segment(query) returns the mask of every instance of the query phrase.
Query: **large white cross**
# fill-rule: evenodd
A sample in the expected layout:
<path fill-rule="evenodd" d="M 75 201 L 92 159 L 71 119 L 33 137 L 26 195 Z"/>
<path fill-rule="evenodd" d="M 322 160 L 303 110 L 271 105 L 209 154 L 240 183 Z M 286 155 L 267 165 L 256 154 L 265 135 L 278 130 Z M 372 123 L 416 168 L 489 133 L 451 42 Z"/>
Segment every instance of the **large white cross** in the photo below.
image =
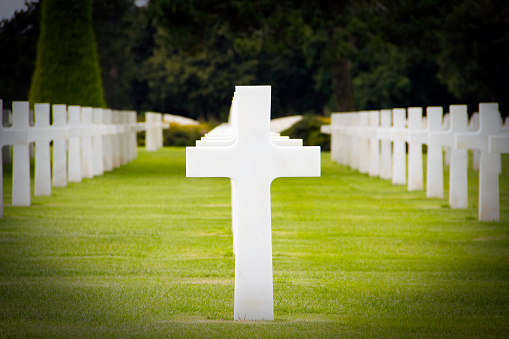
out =
<path fill-rule="evenodd" d="M 406 143 L 407 139 L 406 118 L 406 109 L 393 109 L 393 126 L 391 130 L 391 140 L 393 143 L 393 164 L 392 183 L 395 185 L 406 185 Z"/>
<path fill-rule="evenodd" d="M 499 174 L 501 158 L 499 153 L 489 153 L 489 136 L 504 135 L 500 128 L 500 114 L 498 110 L 498 104 L 494 103 L 481 103 L 479 106 L 479 130 L 475 132 L 460 134 L 456 134 L 456 147 L 468 149 L 476 149 L 480 151 L 479 187 L 479 200 L 478 209 L 480 221 L 488 221 L 492 220 L 497 221 L 500 219 L 499 213 Z"/>
<path fill-rule="evenodd" d="M 248 86 L 246 87 L 236 87 L 238 118 L 238 129 L 233 143 L 227 146 L 211 147 L 188 147 L 186 154 L 187 177 L 227 177 L 233 179 L 236 185 L 236 240 L 237 244 L 235 262 L 235 289 L 234 316 L 236 320 L 274 320 L 273 307 L 272 260 L 270 202 L 270 188 L 272 180 L 281 177 L 320 176 L 320 147 L 284 147 L 275 145 L 270 138 L 270 86 Z"/>
<path fill-rule="evenodd" d="M 468 182 L 467 177 L 468 149 L 459 149 L 455 147 L 455 134 L 468 132 L 467 127 L 468 121 L 467 106 L 463 105 L 451 105 L 449 116 L 449 129 L 442 131 L 431 131 L 429 134 L 429 147 L 439 147 L 450 148 L 449 190 L 449 204 L 451 208 L 468 208 Z"/>

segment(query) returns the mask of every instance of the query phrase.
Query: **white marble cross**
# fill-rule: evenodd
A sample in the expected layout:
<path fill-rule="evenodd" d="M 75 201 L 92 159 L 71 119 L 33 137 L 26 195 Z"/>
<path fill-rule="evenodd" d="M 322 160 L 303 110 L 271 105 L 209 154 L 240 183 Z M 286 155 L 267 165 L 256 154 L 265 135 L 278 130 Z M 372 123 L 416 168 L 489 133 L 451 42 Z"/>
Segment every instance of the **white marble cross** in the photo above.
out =
<path fill-rule="evenodd" d="M 113 160 L 115 152 L 114 145 L 114 141 L 116 129 L 113 123 L 113 112 L 109 109 L 105 109 L 103 112 L 103 123 L 105 126 L 106 132 L 103 136 L 103 163 L 104 171 L 107 172 L 112 171 L 114 167 Z"/>
<path fill-rule="evenodd" d="M 343 144 L 341 143 L 341 139 L 342 131 L 340 127 L 340 118 L 341 113 L 332 113 L 330 117 L 331 117 L 331 125 L 321 125 L 321 132 L 325 134 L 329 134 L 331 137 L 331 141 L 330 143 L 331 147 L 330 152 L 331 160 L 341 164 L 340 160 L 342 155 L 343 149 Z"/>
<path fill-rule="evenodd" d="M 380 173 L 380 179 L 390 180 L 392 177 L 392 152 L 390 135 L 391 135 L 392 114 L 392 110 L 381 110 L 380 115 L 380 126 L 377 130 L 377 137 L 380 141 L 380 160 L 381 164 Z"/>
<path fill-rule="evenodd" d="M 92 138 L 93 133 L 92 116 L 92 107 L 82 107 L 81 111 L 82 115 L 83 134 L 81 142 L 82 150 L 82 178 L 93 178 L 94 174 L 94 156 Z"/>
<path fill-rule="evenodd" d="M 479 106 L 479 131 L 461 134 L 456 134 L 456 147 L 468 149 L 476 149 L 480 151 L 479 187 L 479 203 L 478 205 L 480 221 L 488 221 L 492 220 L 497 221 L 500 219 L 499 212 L 499 174 L 501 157 L 499 153 L 489 153 L 489 136 L 504 135 L 500 130 L 500 114 L 498 110 L 498 104 L 494 103 L 481 103 Z"/>
<path fill-rule="evenodd" d="M 13 102 L 13 124 L 11 128 L 18 135 L 12 140 L 13 148 L 13 166 L 12 199 L 12 206 L 30 206 L 31 200 L 30 173 L 30 162 L 28 133 L 29 125 L 29 106 L 28 102 Z"/>
<path fill-rule="evenodd" d="M 369 115 L 367 111 L 362 111 L 358 113 L 358 124 L 356 133 L 359 146 L 359 154 L 358 152 L 359 160 L 359 167 L 358 169 L 360 173 L 369 173 L 369 168 L 370 154 L 368 129 L 369 119 Z"/>
<path fill-rule="evenodd" d="M 12 206 L 30 206 L 30 200 L 31 196 L 30 187 L 30 163 L 28 143 L 29 113 L 29 107 L 28 102 L 13 102 L 13 123 L 11 127 L 5 128 L 0 123 L 0 147 L 7 145 L 13 145 L 13 151 Z M 3 216 L 3 180 L 0 180 L 0 216 Z M 0 179 L 3 178 L 3 166 L 0 166 Z"/>
<path fill-rule="evenodd" d="M 352 169 L 359 170 L 360 166 L 360 144 L 358 135 L 359 115 L 352 112 L 353 113 L 348 113 L 350 117 L 347 132 L 349 139 L 350 146 L 349 157 L 349 165 Z"/>
<path fill-rule="evenodd" d="M 245 87 L 236 87 L 238 118 L 238 130 L 233 143 L 227 146 L 207 147 L 188 147 L 186 155 L 187 177 L 228 177 L 234 180 L 236 187 L 236 229 L 235 290 L 234 316 L 236 320 L 274 320 L 273 305 L 272 260 L 270 203 L 270 187 L 273 180 L 278 177 L 320 176 L 320 147 L 289 147 L 277 146 L 272 142 L 270 134 L 270 86 L 247 86 Z"/>
<path fill-rule="evenodd" d="M 168 128 L 168 124 L 162 122 L 162 114 L 160 113 L 147 112 L 145 115 L 146 123 L 146 151 L 155 151 L 163 146 L 163 128 Z"/>
<path fill-rule="evenodd" d="M 423 160 L 422 147 L 424 140 L 427 140 L 427 131 L 423 129 L 422 120 L 422 108 L 418 107 L 408 108 L 408 191 L 423 190 Z"/>
<path fill-rule="evenodd" d="M 370 158 L 369 159 L 369 170 L 368 172 L 369 176 L 379 176 L 380 172 L 380 143 L 377 134 L 377 130 L 379 126 L 380 115 L 380 111 L 369 111 L 369 123 L 368 134 L 370 138 L 369 141 L 370 150 L 369 151 Z"/>
<path fill-rule="evenodd" d="M 68 137 L 67 132 L 67 110 L 66 105 L 52 105 L 53 118 L 53 122 L 52 126 L 53 134 L 53 177 L 53 187 L 67 187 L 67 141 Z"/>
<path fill-rule="evenodd" d="M 479 113 L 475 112 L 471 117 L 469 121 L 469 126 L 468 130 L 471 131 L 475 131 L 475 132 L 479 130 Z M 473 149 L 471 150 L 472 154 L 472 169 L 476 171 L 480 170 L 479 169 L 480 163 L 480 151 L 477 149 Z"/>
<path fill-rule="evenodd" d="M 50 104 L 34 104 L 35 124 L 34 128 L 38 135 L 34 136 L 35 146 L 34 187 L 34 196 L 51 195 L 51 167 L 50 142 L 52 139 L 52 132 L 50 126 Z"/>
<path fill-rule="evenodd" d="M 407 139 L 406 118 L 406 109 L 393 109 L 393 126 L 391 130 L 391 140 L 393 143 L 393 164 L 392 183 L 395 185 L 406 185 L 406 143 Z"/>
<path fill-rule="evenodd" d="M 103 123 L 103 108 L 92 108 L 92 121 L 94 128 L 94 134 L 92 138 L 93 156 L 94 158 L 93 162 L 94 170 L 93 174 L 97 176 L 98 175 L 104 175 L 103 138 L 104 133 L 105 135 L 105 129 Z"/>
<path fill-rule="evenodd" d="M 81 147 L 81 138 L 83 135 L 83 126 L 81 122 L 81 106 L 68 106 L 69 128 L 69 138 L 68 143 L 69 147 L 68 158 L 68 182 L 82 182 Z"/>
<path fill-rule="evenodd" d="M 463 105 L 452 105 L 450 107 L 449 120 L 449 129 L 442 131 L 431 131 L 429 135 L 428 147 L 437 147 L 444 146 L 450 149 L 449 189 L 449 204 L 451 208 L 468 208 L 468 182 L 467 177 L 468 149 L 460 149 L 455 147 L 455 134 L 463 134 L 468 132 L 467 128 L 468 119 L 467 110 L 467 106 Z"/>

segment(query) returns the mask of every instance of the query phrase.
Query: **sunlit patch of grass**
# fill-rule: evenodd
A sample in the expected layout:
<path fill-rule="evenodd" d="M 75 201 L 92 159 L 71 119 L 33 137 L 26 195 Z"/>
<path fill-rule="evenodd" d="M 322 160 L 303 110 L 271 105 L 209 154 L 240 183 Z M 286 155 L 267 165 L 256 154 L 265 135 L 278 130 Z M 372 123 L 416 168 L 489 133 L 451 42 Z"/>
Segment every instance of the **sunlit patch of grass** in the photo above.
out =
<path fill-rule="evenodd" d="M 453 210 L 447 207 L 447 199 L 426 199 L 424 192 L 408 192 L 404 186 L 394 186 L 388 181 L 372 178 L 331 162 L 328 154 L 322 154 L 322 176 L 318 178 L 279 178 L 272 184 L 272 216 L 275 322 L 233 322 L 234 264 L 231 227 L 230 184 L 229 179 L 185 178 L 185 149 L 165 148 L 153 154 L 140 149 L 139 159 L 112 172 L 65 188 L 53 188 L 52 197 L 33 197 L 32 207 L 10 207 L 11 167 L 4 164 L 4 188 L 5 216 L 0 222 L 0 336 L 57 337 L 285 337 L 503 337 L 509 334 L 509 157 L 504 156 L 500 180 L 501 222 L 477 222 L 477 172 L 469 171 L 469 209 Z"/>

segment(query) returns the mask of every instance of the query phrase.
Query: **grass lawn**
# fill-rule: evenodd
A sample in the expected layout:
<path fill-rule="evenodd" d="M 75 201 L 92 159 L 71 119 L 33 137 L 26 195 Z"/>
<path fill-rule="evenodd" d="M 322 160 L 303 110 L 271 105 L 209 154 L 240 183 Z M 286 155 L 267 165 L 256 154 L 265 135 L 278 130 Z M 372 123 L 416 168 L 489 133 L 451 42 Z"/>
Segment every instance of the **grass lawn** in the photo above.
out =
<path fill-rule="evenodd" d="M 32 207 L 11 207 L 11 167 L 4 165 L 5 218 L 0 219 L 0 337 L 221 337 L 300 338 L 351 337 L 509 337 L 509 157 L 505 156 L 500 188 L 501 222 L 477 222 L 477 172 L 469 171 L 469 209 L 451 210 L 446 199 L 427 199 L 424 192 L 408 192 L 405 187 L 361 174 L 331 162 L 328 153 L 322 154 L 322 178 L 280 178 L 272 184 L 272 214 L 275 322 L 233 322 L 234 262 L 232 246 L 230 192 L 229 179 L 185 178 L 185 149 L 165 148 L 153 154 L 139 149 L 139 159 L 111 173 L 63 188 L 53 188 L 52 197 L 32 197 Z"/>

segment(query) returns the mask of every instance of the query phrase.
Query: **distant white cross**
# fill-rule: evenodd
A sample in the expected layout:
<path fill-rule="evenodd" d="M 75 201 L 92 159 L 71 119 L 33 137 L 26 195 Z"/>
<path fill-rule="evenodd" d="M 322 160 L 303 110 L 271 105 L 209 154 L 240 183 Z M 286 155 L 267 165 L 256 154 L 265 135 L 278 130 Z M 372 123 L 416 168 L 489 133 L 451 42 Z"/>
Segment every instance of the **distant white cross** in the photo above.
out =
<path fill-rule="evenodd" d="M 392 114 L 391 110 L 381 110 L 380 115 L 380 126 L 377 130 L 377 137 L 380 141 L 380 159 L 381 164 L 380 171 L 380 178 L 383 179 L 390 180 L 392 176 L 392 153 L 390 135 L 391 128 Z"/>
<path fill-rule="evenodd" d="M 455 147 L 455 134 L 468 132 L 467 128 L 468 121 L 467 106 L 463 105 L 450 105 L 449 122 L 449 128 L 444 131 L 431 131 L 429 134 L 429 147 L 440 147 L 449 148 L 450 156 L 449 183 L 449 204 L 451 208 L 468 208 L 468 182 L 467 177 L 468 149 L 460 149 Z"/>
<path fill-rule="evenodd" d="M 479 202 L 478 206 L 479 212 L 479 220 L 484 221 L 488 221 L 492 220 L 497 221 L 500 219 L 499 202 L 499 175 L 501 158 L 499 153 L 489 153 L 489 140 L 490 136 L 504 135 L 500 128 L 500 114 L 498 110 L 498 104 L 494 103 L 481 103 L 479 106 L 479 131 L 461 134 L 456 134 L 456 144 L 457 148 L 476 149 L 480 151 L 479 187 Z"/>
<path fill-rule="evenodd" d="M 320 147 L 284 147 L 275 145 L 270 138 L 270 86 L 255 86 L 251 87 L 236 87 L 238 118 L 236 137 L 231 145 L 214 147 L 188 147 L 186 154 L 187 177 L 227 177 L 233 179 L 235 183 L 237 225 L 236 229 L 235 286 L 235 302 L 234 311 L 236 320 L 274 320 L 273 299 L 270 194 L 271 181 L 280 177 L 320 176 Z"/>
<path fill-rule="evenodd" d="M 393 126 L 391 130 L 391 140 L 393 143 L 393 164 L 392 183 L 395 185 L 406 185 L 406 143 L 407 139 L 406 118 L 406 109 L 393 109 Z"/>
<path fill-rule="evenodd" d="M 408 191 L 423 190 L 423 165 L 422 146 L 425 139 L 427 140 L 427 131 L 423 129 L 422 118 L 422 108 L 418 107 L 408 108 Z"/>

